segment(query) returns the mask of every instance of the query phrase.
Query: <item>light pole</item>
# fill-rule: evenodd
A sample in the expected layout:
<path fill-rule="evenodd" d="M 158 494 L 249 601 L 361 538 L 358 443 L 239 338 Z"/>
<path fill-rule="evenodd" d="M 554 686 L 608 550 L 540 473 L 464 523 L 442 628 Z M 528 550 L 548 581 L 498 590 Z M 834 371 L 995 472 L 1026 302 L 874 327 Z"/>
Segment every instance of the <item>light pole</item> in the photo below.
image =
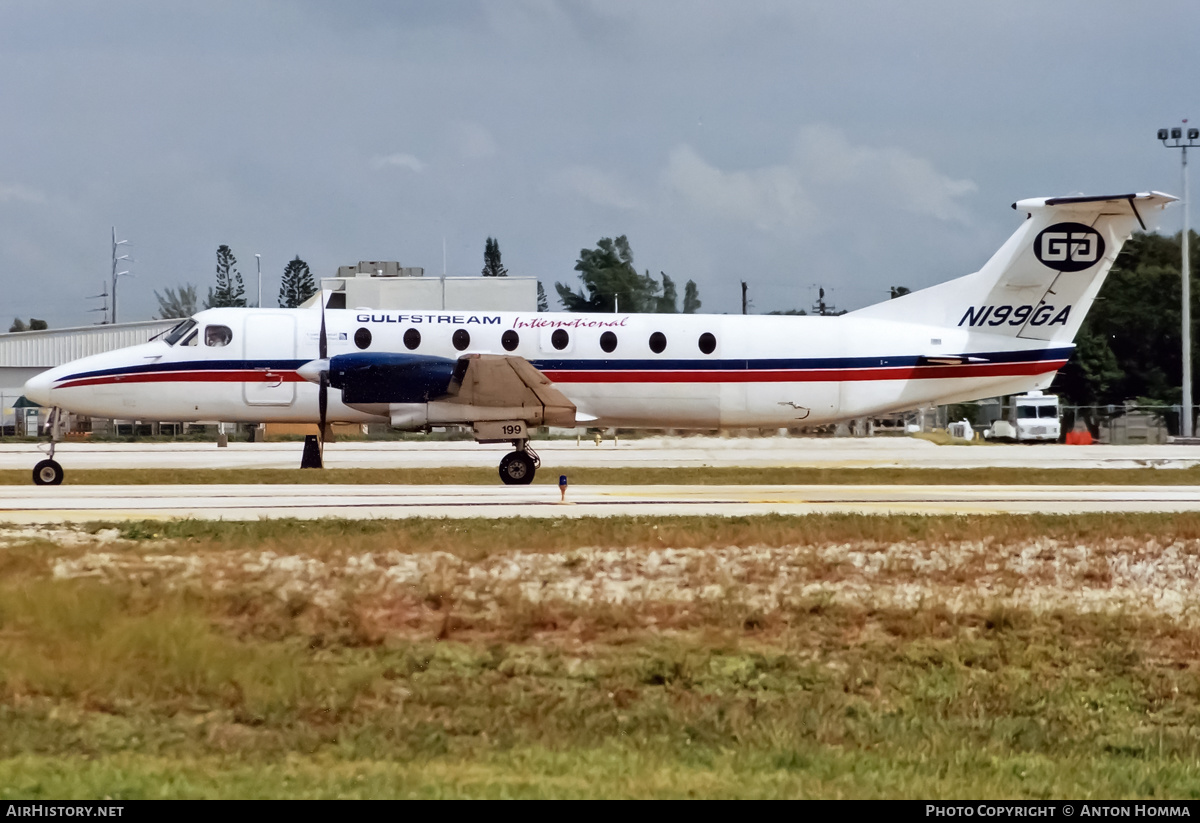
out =
<path fill-rule="evenodd" d="M 1182 280 L 1182 398 L 1181 435 L 1190 438 L 1193 434 L 1192 377 L 1191 352 L 1190 262 L 1189 243 L 1190 224 L 1189 217 L 1190 199 L 1188 193 L 1187 148 L 1200 146 L 1200 128 L 1186 128 L 1186 143 L 1183 127 L 1175 127 L 1168 129 L 1158 129 L 1157 137 L 1165 147 L 1182 149 L 1183 227 L 1181 236 L 1182 254 L 1181 276 Z"/>
<path fill-rule="evenodd" d="M 261 267 L 261 254 L 255 254 L 257 267 L 257 284 L 258 298 L 256 307 L 261 308 L 262 294 Z"/>
<path fill-rule="evenodd" d="M 128 260 L 132 259 L 127 255 L 117 256 L 117 252 L 118 246 L 127 244 L 128 240 L 116 241 L 115 236 L 115 225 L 112 229 L 112 259 L 111 263 L 112 281 L 112 317 L 111 321 L 114 325 L 117 321 L 117 280 L 119 276 L 128 275 L 129 271 L 117 272 L 117 265 L 119 261 Z"/>

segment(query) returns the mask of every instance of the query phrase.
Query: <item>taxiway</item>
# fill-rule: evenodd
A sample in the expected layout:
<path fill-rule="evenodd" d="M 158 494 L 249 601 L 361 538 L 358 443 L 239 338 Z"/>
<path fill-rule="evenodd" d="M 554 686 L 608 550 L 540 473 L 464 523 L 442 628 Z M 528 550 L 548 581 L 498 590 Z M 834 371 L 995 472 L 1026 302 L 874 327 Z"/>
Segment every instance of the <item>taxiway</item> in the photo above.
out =
<path fill-rule="evenodd" d="M 547 472 L 559 467 L 720 467 L 951 468 L 1000 467 L 1077 468 L 1189 468 L 1200 464 L 1200 446 L 1161 445 L 1081 446 L 1010 444 L 939 446 L 924 440 L 906 437 L 843 438 L 763 437 L 652 437 L 614 441 L 611 436 L 599 445 L 585 438 L 532 441 Z M 68 474 L 74 469 L 159 468 L 217 468 L 272 469 L 300 467 L 302 442 L 232 443 L 221 449 L 211 442 L 138 443 L 98 443 L 79 441 L 59 444 L 56 456 Z M 472 441 L 344 441 L 327 444 L 324 461 L 329 468 L 410 468 L 495 466 L 510 447 L 505 444 L 480 445 Z M 0 443 L 0 469 L 30 469 L 42 456 L 33 443 Z"/>
<path fill-rule="evenodd" d="M 728 516 L 825 513 L 912 514 L 991 514 L 1200 511 L 1200 486 L 729 486 L 600 486 L 570 487 L 564 504 L 556 487 L 343 485 L 248 485 L 226 485 L 5 487 L 0 509 L 0 521 L 24 524 L 179 518 L 242 520 L 285 517 L 306 518 L 517 517 L 554 518 L 627 515 L 660 516 L 687 515 Z"/>

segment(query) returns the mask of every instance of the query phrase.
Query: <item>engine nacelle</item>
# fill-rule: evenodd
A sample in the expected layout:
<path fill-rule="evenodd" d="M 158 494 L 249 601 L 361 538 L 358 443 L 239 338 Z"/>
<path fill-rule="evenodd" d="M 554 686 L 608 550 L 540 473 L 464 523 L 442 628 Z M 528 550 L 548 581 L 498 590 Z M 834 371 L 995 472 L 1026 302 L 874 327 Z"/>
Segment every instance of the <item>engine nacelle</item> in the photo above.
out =
<path fill-rule="evenodd" d="M 544 425 L 573 426 L 575 419 L 566 417 L 559 409 L 551 409 L 548 415 L 546 408 L 539 406 L 484 406 L 447 401 L 434 401 L 427 403 L 395 403 L 387 405 L 391 426 L 401 430 L 419 430 L 434 426 L 462 425 L 468 426 L 480 423 L 494 423 L 520 421 L 531 427 Z"/>
<path fill-rule="evenodd" d="M 342 391 L 343 402 L 350 404 L 376 404 L 381 403 L 415 405 L 446 394 L 455 371 L 456 361 L 447 358 L 401 353 L 371 353 L 364 352 L 333 356 L 328 367 L 330 386 Z"/>
<path fill-rule="evenodd" d="M 428 404 L 424 403 L 394 403 L 389 405 L 390 425 L 394 428 L 405 431 L 416 431 L 425 429 L 429 427 Z"/>

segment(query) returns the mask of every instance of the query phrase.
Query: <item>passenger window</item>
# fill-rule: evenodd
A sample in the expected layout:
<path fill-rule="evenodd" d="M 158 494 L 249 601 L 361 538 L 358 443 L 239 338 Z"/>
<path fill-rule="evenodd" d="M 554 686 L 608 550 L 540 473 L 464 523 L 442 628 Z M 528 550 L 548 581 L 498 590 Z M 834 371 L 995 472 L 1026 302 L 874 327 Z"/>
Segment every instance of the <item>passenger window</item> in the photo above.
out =
<path fill-rule="evenodd" d="M 371 345 L 372 339 L 372 335 L 369 329 L 364 327 L 359 329 L 355 332 L 354 339 L 355 345 L 360 349 L 366 349 Z"/>
<path fill-rule="evenodd" d="M 503 332 L 501 339 L 501 344 L 506 351 L 514 351 L 519 344 L 519 336 L 517 332 L 511 329 Z"/>
<path fill-rule="evenodd" d="M 453 345 L 457 350 L 462 351 L 466 349 L 470 344 L 470 334 L 464 329 L 457 329 L 452 336 L 452 341 Z"/>
<path fill-rule="evenodd" d="M 211 347 L 223 347 L 229 345 L 232 339 L 232 333 L 229 327 L 221 325 L 211 325 L 206 327 L 205 340 L 205 345 Z"/>
<path fill-rule="evenodd" d="M 650 349 L 655 353 L 662 353 L 665 349 L 667 344 L 667 340 L 664 334 L 660 332 L 655 332 L 650 336 L 649 343 Z"/>
<path fill-rule="evenodd" d="M 421 340 L 421 335 L 419 331 L 413 328 L 409 328 L 403 335 L 403 341 L 405 346 L 410 350 L 414 350 L 419 347 Z"/>
<path fill-rule="evenodd" d="M 611 331 L 605 331 L 600 338 L 600 345 L 603 351 L 607 353 L 611 353 L 616 349 L 618 340 L 616 335 Z"/>
<path fill-rule="evenodd" d="M 715 350 L 716 344 L 715 336 L 711 333 L 705 332 L 699 337 L 698 346 L 701 352 L 705 354 L 711 354 Z"/>
<path fill-rule="evenodd" d="M 193 347 L 197 346 L 199 337 L 198 330 L 193 330 L 192 333 L 179 345 Z"/>
<path fill-rule="evenodd" d="M 551 336 L 551 342 L 554 348 L 561 351 L 567 347 L 569 343 L 569 333 L 562 329 L 556 329 Z"/>

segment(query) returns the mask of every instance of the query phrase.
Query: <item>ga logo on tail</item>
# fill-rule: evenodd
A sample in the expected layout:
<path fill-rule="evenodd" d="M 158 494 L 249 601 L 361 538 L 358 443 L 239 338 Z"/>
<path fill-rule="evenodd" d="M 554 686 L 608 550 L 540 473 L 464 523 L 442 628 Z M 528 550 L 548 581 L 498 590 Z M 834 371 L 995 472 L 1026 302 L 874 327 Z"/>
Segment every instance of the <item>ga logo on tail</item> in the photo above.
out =
<path fill-rule="evenodd" d="M 1096 264 L 1103 256 L 1105 249 L 1105 243 L 1099 232 L 1083 224 L 1072 222 L 1064 222 L 1052 225 L 1041 231 L 1037 236 L 1034 243 L 1034 254 L 1040 262 L 1053 269 L 1065 272 L 1075 272 L 1084 270 Z"/>

